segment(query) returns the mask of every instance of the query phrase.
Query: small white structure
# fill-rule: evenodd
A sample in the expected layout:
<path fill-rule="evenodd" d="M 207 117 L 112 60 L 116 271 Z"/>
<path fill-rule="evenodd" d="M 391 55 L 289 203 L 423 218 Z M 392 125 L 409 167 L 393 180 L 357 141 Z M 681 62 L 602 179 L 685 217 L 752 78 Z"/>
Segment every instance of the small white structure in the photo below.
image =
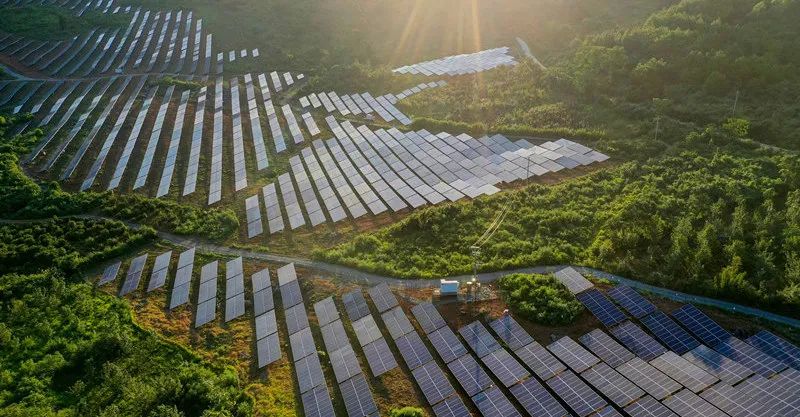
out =
<path fill-rule="evenodd" d="M 459 287 L 459 282 L 454 280 L 450 280 L 440 279 L 440 295 L 442 296 L 453 295 L 457 295 Z"/>

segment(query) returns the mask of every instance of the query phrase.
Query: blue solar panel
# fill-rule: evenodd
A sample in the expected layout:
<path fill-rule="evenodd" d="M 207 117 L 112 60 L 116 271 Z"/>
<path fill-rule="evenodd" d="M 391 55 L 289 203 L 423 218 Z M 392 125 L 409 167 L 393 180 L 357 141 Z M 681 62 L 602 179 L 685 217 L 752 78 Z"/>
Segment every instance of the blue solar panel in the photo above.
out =
<path fill-rule="evenodd" d="M 713 348 L 723 355 L 728 357 L 746 366 L 764 377 L 769 377 L 787 368 L 786 364 L 770 356 L 750 345 L 736 338 L 732 337 L 726 341 L 718 344 Z"/>
<path fill-rule="evenodd" d="M 577 295 L 576 298 L 582 303 L 595 315 L 598 320 L 606 326 L 610 327 L 626 320 L 625 314 L 620 310 L 597 289 L 591 289 Z"/>
<path fill-rule="evenodd" d="M 765 353 L 797 369 L 800 369 L 800 348 L 772 333 L 766 330 L 762 330 L 754 335 L 747 339 L 748 343 Z"/>
<path fill-rule="evenodd" d="M 478 357 L 482 357 L 500 348 L 501 347 L 494 337 L 492 336 L 481 322 L 475 321 L 459 329 L 459 332 Z"/>
<path fill-rule="evenodd" d="M 436 417 L 471 417 L 471 414 L 459 396 L 452 396 L 433 406 L 432 409 Z"/>
<path fill-rule="evenodd" d="M 699 346 L 699 342 L 664 313 L 660 311 L 658 311 L 641 319 L 641 322 L 663 343 L 671 350 L 679 354 L 685 353 Z"/>
<path fill-rule="evenodd" d="M 610 297 L 624 308 L 628 313 L 637 318 L 643 317 L 656 311 L 657 309 L 653 304 L 633 289 L 627 286 L 619 285 L 607 291 Z"/>
<path fill-rule="evenodd" d="M 520 414 L 517 410 L 504 394 L 496 386 L 478 394 L 471 398 L 483 416 L 502 417 L 520 417 Z"/>
<path fill-rule="evenodd" d="M 494 331 L 508 346 L 512 351 L 523 347 L 535 341 L 528 333 L 514 318 L 507 314 L 491 322 L 490 326 Z"/>
<path fill-rule="evenodd" d="M 577 414 L 582 417 L 585 417 L 606 407 L 609 404 L 604 400 L 591 388 L 587 385 L 575 374 L 568 370 L 546 381 L 547 385 Z"/>
<path fill-rule="evenodd" d="M 690 331 L 704 343 L 712 347 L 729 339 L 731 335 L 714 321 L 702 312 L 692 305 L 687 304 L 676 310 L 671 313 L 674 318 Z"/>
<path fill-rule="evenodd" d="M 611 333 L 624 345 L 638 356 L 649 361 L 659 356 L 667 351 L 667 349 L 639 327 L 630 321 L 626 322 L 611 329 Z"/>
<path fill-rule="evenodd" d="M 553 417 L 566 417 L 570 415 L 558 401 L 555 397 L 553 397 L 535 378 L 530 378 L 520 383 L 515 385 L 510 388 L 511 393 L 528 413 L 530 416 Z"/>
<path fill-rule="evenodd" d="M 472 355 L 467 354 L 447 365 L 455 379 L 462 387 L 467 394 L 471 396 L 476 394 L 492 385 L 492 380 Z"/>

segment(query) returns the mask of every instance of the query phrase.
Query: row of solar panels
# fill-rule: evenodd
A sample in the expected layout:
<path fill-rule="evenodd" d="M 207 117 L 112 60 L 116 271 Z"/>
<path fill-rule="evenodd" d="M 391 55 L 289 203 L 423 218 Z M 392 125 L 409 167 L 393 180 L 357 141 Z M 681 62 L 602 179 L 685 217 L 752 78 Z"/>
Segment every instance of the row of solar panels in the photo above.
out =
<path fill-rule="evenodd" d="M 787 416 L 798 411 L 797 391 L 800 386 L 800 375 L 794 367 L 767 379 L 735 361 L 703 345 L 681 355 L 667 350 L 651 359 L 624 338 L 616 340 L 598 328 L 580 338 L 581 345 L 566 336 L 543 348 L 509 315 L 490 322 L 490 327 L 503 343 L 499 343 L 480 322 L 473 322 L 458 330 L 471 351 L 500 384 L 492 380 L 449 327 L 433 305 L 423 302 L 411 311 L 433 347 L 452 375 L 483 415 L 519 415 L 506 392 L 530 415 L 564 416 L 567 408 L 582 417 L 620 415 L 613 405 L 633 416 Z M 404 361 L 436 415 L 469 415 L 465 406 L 417 333 L 385 283 L 368 291 Z M 278 270 L 278 278 L 295 361 L 303 401 L 308 410 L 328 410 L 330 400 L 318 360 L 308 359 L 315 350 L 293 264 Z M 358 415 L 361 406 L 369 405 L 371 397 L 363 377 L 350 380 L 361 372 L 345 334 L 333 300 L 327 298 L 314 307 L 337 379 L 342 393 L 350 415 Z M 360 290 L 343 295 L 344 305 L 373 374 L 377 376 L 397 366 Z M 769 332 L 760 332 L 752 338 L 796 361 L 798 349 Z M 133 260 L 120 294 L 125 294 L 136 288 L 146 259 L 145 255 Z M 157 258 L 149 288 L 163 285 L 169 253 Z M 183 286 L 180 271 L 189 264 L 184 257 L 190 250 L 180 256 L 175 288 Z M 119 263 L 108 268 L 99 283 L 110 282 L 117 274 Z M 227 268 L 229 280 L 241 275 L 234 259 Z M 253 275 L 254 294 L 263 291 L 269 284 L 257 284 Z M 274 319 L 255 327 L 275 329 Z M 704 328 L 712 327 L 701 315 L 695 320 L 704 323 Z M 239 288 L 243 286 L 228 284 L 225 288 Z"/>
<path fill-rule="evenodd" d="M 485 71 L 502 66 L 512 66 L 517 64 L 514 57 L 508 54 L 510 48 L 506 47 L 490 49 L 468 54 L 456 55 L 396 68 L 392 72 L 403 74 L 420 74 L 428 76 L 437 75 L 450 75 L 450 76 L 467 74 Z"/>
<path fill-rule="evenodd" d="M 111 131 L 105 136 L 80 188 L 84 190 L 91 188 L 96 182 L 109 157 L 116 157 L 114 168 L 108 167 L 110 177 L 106 189 L 119 188 L 137 146 L 145 146 L 132 189 L 141 188 L 147 183 L 153 162 L 166 125 L 175 86 L 165 88 L 162 98 L 157 96 L 158 86 L 147 84 L 151 80 L 147 75 L 63 83 L 62 96 L 51 98 L 52 108 L 39 125 L 48 125 L 47 133 L 27 159 L 36 166 L 40 156 L 47 159 L 39 165 L 42 171 L 49 170 L 78 143 L 77 147 L 59 176 L 63 181 L 71 178 L 87 155 L 94 153 L 102 131 L 110 125 Z M 182 195 L 189 195 L 196 190 L 205 117 L 205 102 L 211 100 L 211 91 L 203 87 L 194 98 L 187 89 L 180 95 L 167 144 L 167 150 L 155 196 L 160 197 L 169 193 L 177 166 L 181 139 L 185 135 L 184 122 L 192 118 L 191 140 Z M 210 160 L 209 204 L 219 201 L 222 193 L 223 107 L 223 83 L 220 76 L 214 88 L 214 124 Z M 238 111 L 238 83 L 235 78 L 231 84 L 230 96 L 232 100 L 235 188 L 241 190 L 247 183 L 241 115 Z M 256 133 L 251 136 L 258 166 L 265 168 L 268 162 L 258 109 L 255 106 L 255 94 L 249 82 L 246 86 L 251 131 Z M 142 130 L 147 119 L 153 120 L 150 130 Z M 268 97 L 265 101 L 265 110 L 268 114 L 272 104 Z M 84 134 L 84 126 L 94 119 L 91 129 Z M 144 97 L 137 110 L 135 102 L 143 93 Z M 60 110 L 68 102 L 67 98 L 73 98 L 67 110 Z M 185 111 L 192 102 L 195 108 L 194 112 Z M 68 133 L 63 128 L 74 121 Z M 262 91 L 269 91 L 269 86 L 261 85 Z M 122 128 L 129 125 L 131 130 L 126 133 Z M 258 78 L 266 83 L 266 78 L 263 74 Z M 135 123 L 125 123 L 134 118 Z M 123 148 L 117 153 L 114 148 Z"/>
<path fill-rule="evenodd" d="M 195 74 L 200 64 L 202 24 L 202 19 L 193 20 L 193 12 L 176 11 L 154 12 L 137 8 L 132 11 L 129 26 L 107 31 L 95 29 L 86 34 L 63 41 L 40 41 L 9 35 L 0 35 L 0 54 L 15 58 L 20 63 L 35 70 L 59 77 L 84 77 L 89 75 L 132 70 L 147 72 L 162 72 Z M 211 35 L 207 34 L 204 73 L 209 73 L 211 53 Z M 107 14 L 131 14 L 131 6 L 104 9 Z"/>
<path fill-rule="evenodd" d="M 87 11 L 93 9 L 105 14 L 112 12 L 115 13 L 119 12 L 120 6 L 113 7 L 115 0 L 93 0 L 89 1 L 83 0 L 0 0 L 0 6 L 14 7 L 35 6 L 55 6 L 74 11 L 76 15 L 81 16 Z"/>
<path fill-rule="evenodd" d="M 299 102 L 302 107 L 317 109 L 321 107 L 329 113 L 338 112 L 341 116 L 358 115 L 371 118 L 374 114 L 378 114 L 384 121 L 389 122 L 397 120 L 406 125 L 410 124 L 411 120 L 393 105 L 402 99 L 411 96 L 428 88 L 440 87 L 446 85 L 446 81 L 422 83 L 397 94 L 387 94 L 376 98 L 369 93 L 340 95 L 335 92 L 319 93 L 312 93 L 306 96 L 300 97 Z"/>
<path fill-rule="evenodd" d="M 280 210 L 282 206 L 292 230 L 309 223 L 313 227 L 328 221 L 337 222 L 349 218 L 356 219 L 368 213 L 377 215 L 389 210 L 394 211 L 497 193 L 499 184 L 606 160 L 607 156 L 566 139 L 534 145 L 524 140 L 513 142 L 500 135 L 477 140 L 465 134 L 454 137 L 445 133 L 433 135 L 426 131 L 402 132 L 396 129 L 374 131 L 366 126 L 355 127 L 348 120 L 340 124 L 330 115 L 326 120 L 335 137 L 327 140 L 316 140 L 298 156 L 290 158 L 290 172 L 278 176 L 278 190 L 272 183 L 262 189 L 264 204 L 267 208 L 269 233 L 274 234 L 287 228 Z M 246 222 L 250 239 L 264 232 L 258 195 L 246 199 Z M 299 204 L 296 196 L 299 191 L 304 207 Z"/>

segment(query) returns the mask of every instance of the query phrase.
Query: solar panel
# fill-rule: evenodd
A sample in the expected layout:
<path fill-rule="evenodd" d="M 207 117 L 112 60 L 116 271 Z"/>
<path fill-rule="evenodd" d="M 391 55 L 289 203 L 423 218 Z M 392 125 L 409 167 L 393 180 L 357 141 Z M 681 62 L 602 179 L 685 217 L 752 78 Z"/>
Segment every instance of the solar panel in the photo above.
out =
<path fill-rule="evenodd" d="M 258 292 L 263 290 L 270 289 L 271 291 L 271 286 L 269 270 L 266 268 L 256 272 L 251 276 L 252 286 L 254 292 Z"/>
<path fill-rule="evenodd" d="M 278 360 L 281 358 L 281 354 L 278 334 L 277 332 L 257 341 L 257 345 L 258 367 L 261 368 Z"/>
<path fill-rule="evenodd" d="M 323 341 L 327 350 L 331 352 L 350 345 L 349 339 L 348 339 L 341 320 L 337 320 L 329 324 L 321 327 L 322 337 L 323 335 Z"/>
<path fill-rule="evenodd" d="M 294 264 L 290 263 L 281 267 L 277 269 L 278 280 L 279 286 L 283 286 L 297 280 L 297 276 Z"/>
<path fill-rule="evenodd" d="M 440 368 L 433 360 L 426 364 L 412 371 L 412 375 L 423 393 L 429 405 L 436 404 L 456 392 Z"/>
<path fill-rule="evenodd" d="M 446 325 L 447 324 L 433 304 L 429 303 L 420 303 L 411 309 L 413 314 L 425 333 L 428 334 Z"/>
<path fill-rule="evenodd" d="M 567 335 L 550 344 L 548 348 L 556 357 L 562 361 L 574 371 L 580 373 L 601 361 L 590 352 L 585 349 Z"/>
<path fill-rule="evenodd" d="M 623 417 L 621 413 L 618 411 L 612 406 L 607 406 L 607 407 L 598 412 L 593 416 L 595 417 Z"/>
<path fill-rule="evenodd" d="M 383 321 L 389 331 L 390 334 L 393 339 L 397 339 L 408 333 L 412 332 L 415 330 L 401 307 L 397 306 L 390 310 L 383 313 L 382 316 Z"/>
<path fill-rule="evenodd" d="M 731 335 L 714 321 L 698 309 L 692 305 L 687 304 L 672 312 L 672 316 L 685 327 L 687 328 L 705 344 L 712 347 L 719 343 L 726 341 Z"/>
<path fill-rule="evenodd" d="M 787 368 L 787 365 L 768 355 L 735 337 L 730 337 L 729 339 L 715 346 L 714 349 L 723 355 L 728 357 L 746 366 L 764 377 L 769 377 Z"/>
<path fill-rule="evenodd" d="M 638 356 L 646 360 L 651 360 L 667 351 L 666 348 L 635 324 L 629 321 L 627 321 L 611 329 L 611 333 L 615 337 L 624 345 Z"/>
<path fill-rule="evenodd" d="M 514 318 L 507 314 L 506 314 L 490 323 L 490 326 L 494 331 L 505 343 L 512 351 L 526 346 L 535 341 L 528 333 Z"/>
<path fill-rule="evenodd" d="M 504 386 L 508 387 L 530 376 L 529 372 L 513 357 L 504 349 L 499 349 L 481 358 L 481 360 L 484 364 Z"/>
<path fill-rule="evenodd" d="M 746 340 L 751 345 L 765 353 L 797 369 L 800 369 L 800 348 L 794 345 L 782 338 L 766 330 L 762 330 L 757 333 Z"/>
<path fill-rule="evenodd" d="M 433 412 L 436 417 L 471 417 L 471 414 L 459 396 L 452 396 L 433 406 L 432 407 Z"/>
<path fill-rule="evenodd" d="M 626 315 L 616 307 L 597 289 L 590 289 L 577 295 L 577 299 L 593 313 L 598 320 L 606 326 L 610 327 L 620 323 L 626 320 Z"/>
<path fill-rule="evenodd" d="M 368 290 L 369 294 L 378 310 L 378 311 L 382 313 L 398 305 L 398 302 L 396 298 L 389 288 L 387 284 L 384 283 L 373 287 Z"/>
<path fill-rule="evenodd" d="M 395 343 L 408 368 L 412 370 L 432 360 L 433 359 L 429 351 L 419 336 L 415 331 L 413 331 L 396 339 L 395 338 Z"/>
<path fill-rule="evenodd" d="M 449 327 L 445 326 L 428 334 L 428 338 L 434 348 L 445 363 L 448 363 L 458 358 L 467 353 L 467 350 L 452 330 Z"/>
<path fill-rule="evenodd" d="M 126 278 L 118 295 L 123 296 L 137 289 L 149 254 L 144 254 L 138 257 L 137 257 L 132 260 L 127 273 Z"/>
<path fill-rule="evenodd" d="M 635 355 L 626 348 L 620 344 L 603 331 L 599 329 L 594 330 L 580 337 L 579 341 L 604 362 L 613 368 L 632 359 Z"/>
<path fill-rule="evenodd" d="M 150 279 L 147 290 L 149 292 L 162 287 L 165 283 L 172 254 L 172 251 L 168 251 L 161 254 L 156 257 Z"/>
<path fill-rule="evenodd" d="M 104 270 L 103 274 L 99 280 L 97 285 L 103 285 L 115 280 L 121 265 L 121 262 L 117 262 L 110 265 Z"/>
<path fill-rule="evenodd" d="M 315 351 L 315 353 L 304 357 L 294 363 L 295 370 L 297 374 L 298 381 L 301 394 L 306 392 L 315 387 L 321 385 L 326 385 L 318 356 Z"/>
<path fill-rule="evenodd" d="M 647 299 L 630 287 L 623 285 L 618 285 L 608 291 L 608 295 L 625 309 L 628 313 L 637 318 L 641 318 L 649 314 L 656 312 L 657 308 Z"/>
<path fill-rule="evenodd" d="M 302 394 L 303 413 L 307 417 L 329 417 L 334 415 L 334 411 L 328 388 L 324 385 L 320 385 Z"/>
<path fill-rule="evenodd" d="M 483 416 L 491 416 L 510 417 L 521 416 L 519 412 L 502 392 L 496 386 L 471 397 L 476 406 Z"/>
<path fill-rule="evenodd" d="M 560 404 L 558 400 L 549 393 L 546 388 L 533 378 L 529 378 L 522 382 L 511 387 L 510 392 L 527 412 L 530 416 L 553 417 L 566 417 L 570 416 L 569 412 Z"/>
<path fill-rule="evenodd" d="M 624 407 L 645 395 L 644 391 L 632 383 L 618 372 L 606 364 L 602 362 L 583 372 L 581 376 L 598 391 L 618 406 Z"/>
<path fill-rule="evenodd" d="M 670 378 L 651 365 L 637 357 L 626 363 L 616 368 L 617 371 L 630 380 L 649 394 L 659 400 L 663 399 L 682 388 L 680 384 Z"/>
<path fill-rule="evenodd" d="M 733 385 L 738 383 L 752 375 L 753 371 L 745 366 L 723 355 L 704 345 L 701 345 L 693 350 L 682 355 L 685 359 L 728 384 Z"/>
<path fill-rule="evenodd" d="M 699 346 L 699 342 L 664 313 L 660 311 L 657 311 L 641 319 L 642 323 L 662 342 L 671 350 L 681 354 L 685 353 Z"/>
<path fill-rule="evenodd" d="M 397 363 L 388 346 L 385 339 L 381 338 L 363 347 L 363 350 L 366 357 L 372 373 L 374 377 L 380 376 L 384 373 L 397 367 Z"/>
<path fill-rule="evenodd" d="M 608 403 L 604 400 L 593 390 L 581 380 L 571 371 L 567 370 L 552 378 L 546 381 L 547 384 L 567 405 L 571 409 L 581 417 L 585 417 L 604 408 Z"/>
<path fill-rule="evenodd" d="M 303 358 L 316 352 L 316 348 L 310 328 L 308 327 L 290 335 L 290 343 L 293 359 L 295 362 L 302 358 Z"/>
<path fill-rule="evenodd" d="M 347 345 L 335 351 L 328 350 L 330 351 L 329 358 L 338 384 L 341 383 L 362 372 L 354 351 L 350 345 Z"/>
<path fill-rule="evenodd" d="M 501 347 L 492 335 L 488 331 L 482 323 L 478 321 L 475 321 L 460 328 L 459 332 L 466 342 L 479 358 L 485 356 Z"/>
<path fill-rule="evenodd" d="M 273 333 L 276 333 L 278 329 L 277 324 L 275 312 L 274 310 L 270 310 L 270 311 L 255 317 L 256 339 L 261 339 Z"/>
<path fill-rule="evenodd" d="M 632 417 L 679 417 L 668 408 L 652 397 L 648 395 L 627 406 L 624 410 Z"/>
<path fill-rule="evenodd" d="M 712 375 L 673 352 L 669 351 L 649 362 L 665 374 L 692 391 L 698 393 L 717 382 L 718 378 Z"/>
<path fill-rule="evenodd" d="M 703 399 L 687 389 L 685 389 L 663 400 L 662 403 L 671 409 L 681 416 L 692 416 L 715 417 L 726 417 L 726 414 L 715 407 Z"/>
<path fill-rule="evenodd" d="M 285 310 L 285 318 L 289 335 L 293 334 L 309 326 L 309 323 L 304 304 L 299 304 Z"/>
<path fill-rule="evenodd" d="M 359 417 L 377 415 L 377 407 L 375 403 L 366 380 L 363 374 L 359 374 L 345 381 L 340 384 L 340 389 L 345 405 L 346 410 L 349 417 Z"/>
<path fill-rule="evenodd" d="M 580 293 L 593 287 L 594 285 L 584 277 L 578 271 L 571 267 L 567 267 L 554 273 L 555 278 L 567 287 L 568 290 L 574 294 Z"/>
<path fill-rule="evenodd" d="M 729 415 L 738 417 L 774 415 L 774 412 L 770 412 L 766 407 L 747 394 L 743 394 L 735 388 L 726 384 L 723 383 L 712 386 L 700 394 L 702 398 Z"/>
<path fill-rule="evenodd" d="M 253 293 L 254 314 L 257 315 L 263 314 L 268 311 L 274 309 L 274 301 L 271 287 L 267 287 L 269 288 Z"/>
<path fill-rule="evenodd" d="M 332 297 L 328 297 L 314 304 L 314 308 L 316 316 L 320 326 L 324 326 L 334 321 L 339 319 L 339 315 Z"/>
<path fill-rule="evenodd" d="M 355 332 L 361 346 L 364 346 L 372 342 L 381 338 L 382 336 L 381 332 L 372 316 L 366 316 L 352 323 L 354 332 Z"/>
<path fill-rule="evenodd" d="M 534 342 L 524 347 L 516 350 L 515 353 L 522 361 L 530 369 L 543 380 L 548 379 L 568 368 L 554 356 L 544 347 L 537 342 Z"/>
<path fill-rule="evenodd" d="M 299 282 L 295 280 L 285 285 L 281 285 L 280 287 L 281 298 L 284 309 L 287 309 L 293 306 L 303 303 L 302 293 L 299 284 Z"/>
<path fill-rule="evenodd" d="M 230 298 L 226 299 L 225 308 L 225 321 L 227 322 L 235 319 L 244 315 L 245 311 L 245 306 L 244 293 L 240 293 L 235 295 Z"/>
<path fill-rule="evenodd" d="M 216 314 L 216 299 L 212 298 L 198 303 L 195 322 L 195 328 L 198 328 L 202 326 L 215 320 Z"/>
<path fill-rule="evenodd" d="M 765 378 L 759 375 L 754 375 L 742 382 L 736 387 L 739 394 L 743 397 L 748 397 L 766 407 L 770 412 L 765 414 L 769 415 L 781 416 L 796 415 L 800 412 L 800 407 L 796 405 L 796 396 L 793 392 L 790 397 L 778 387 L 775 380 Z"/>
<path fill-rule="evenodd" d="M 447 366 L 454 377 L 468 395 L 472 396 L 491 386 L 494 382 L 483 369 L 480 364 L 476 361 L 472 355 L 466 354 L 465 355 L 447 364 Z"/>

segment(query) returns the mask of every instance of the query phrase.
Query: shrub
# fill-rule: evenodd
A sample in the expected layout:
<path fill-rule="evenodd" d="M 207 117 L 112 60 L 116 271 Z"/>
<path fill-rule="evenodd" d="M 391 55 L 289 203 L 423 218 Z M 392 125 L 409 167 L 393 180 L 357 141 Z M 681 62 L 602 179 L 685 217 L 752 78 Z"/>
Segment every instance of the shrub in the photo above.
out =
<path fill-rule="evenodd" d="M 501 290 L 512 311 L 529 320 L 548 325 L 563 325 L 571 323 L 583 311 L 583 307 L 565 287 L 551 275 L 529 274 L 512 274 L 504 277 L 498 282 Z"/>

